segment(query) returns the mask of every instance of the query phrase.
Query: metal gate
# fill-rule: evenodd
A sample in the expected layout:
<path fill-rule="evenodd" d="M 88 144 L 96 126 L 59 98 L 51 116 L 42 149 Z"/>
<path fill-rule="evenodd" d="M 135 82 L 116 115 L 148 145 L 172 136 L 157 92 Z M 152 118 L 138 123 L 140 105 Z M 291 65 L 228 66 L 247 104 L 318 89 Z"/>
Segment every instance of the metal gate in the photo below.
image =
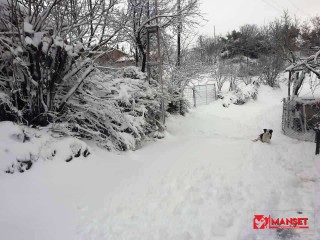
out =
<path fill-rule="evenodd" d="M 184 97 L 189 101 L 190 105 L 196 107 L 201 105 L 205 105 L 211 103 L 215 101 L 217 97 L 215 84 L 208 84 L 206 85 L 196 85 L 193 87 L 186 87 L 184 91 Z"/>
<path fill-rule="evenodd" d="M 313 102 L 307 103 L 301 103 L 291 100 L 285 99 L 284 97 L 283 102 L 282 127 L 283 133 L 289 137 L 304 141 L 315 141 L 315 136 L 314 127 L 319 123 L 320 119 L 319 112 L 320 114 L 320 107 L 319 102 L 311 103 Z"/>

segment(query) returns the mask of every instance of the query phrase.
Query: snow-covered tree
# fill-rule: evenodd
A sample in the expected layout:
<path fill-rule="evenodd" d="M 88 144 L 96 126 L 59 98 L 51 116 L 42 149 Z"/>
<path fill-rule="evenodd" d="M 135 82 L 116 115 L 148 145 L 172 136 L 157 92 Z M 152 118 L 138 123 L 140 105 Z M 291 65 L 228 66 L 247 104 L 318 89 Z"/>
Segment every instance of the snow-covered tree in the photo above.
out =
<path fill-rule="evenodd" d="M 55 117 L 60 114 L 69 100 L 94 69 L 93 51 L 97 51 L 101 47 L 111 43 L 113 39 L 118 37 L 125 21 L 124 14 L 118 6 L 120 1 L 114 0 L 107 2 L 100 0 L 74 0 L 70 1 L 54 0 L 25 0 L 21 1 L 15 0 L 0 0 L 0 26 L 2 33 L 0 37 L 0 86 L 1 96 L 0 101 L 1 109 L 1 118 L 15 120 L 29 124 L 48 124 Z"/>
<path fill-rule="evenodd" d="M 130 22 L 127 27 L 128 31 L 127 33 L 135 50 L 135 57 L 137 65 L 141 66 L 142 73 L 146 71 L 147 52 L 146 45 L 146 26 L 150 24 L 154 25 L 157 20 L 162 33 L 167 30 L 175 33 L 177 31 L 177 27 L 181 22 L 187 25 L 193 24 L 196 21 L 194 17 L 200 16 L 199 5 L 199 0 L 180 0 L 180 7 L 177 12 L 177 2 L 169 0 L 158 0 L 157 15 L 155 12 L 155 8 L 154 1 L 148 0 L 128 0 L 129 5 L 128 5 L 130 17 Z"/>

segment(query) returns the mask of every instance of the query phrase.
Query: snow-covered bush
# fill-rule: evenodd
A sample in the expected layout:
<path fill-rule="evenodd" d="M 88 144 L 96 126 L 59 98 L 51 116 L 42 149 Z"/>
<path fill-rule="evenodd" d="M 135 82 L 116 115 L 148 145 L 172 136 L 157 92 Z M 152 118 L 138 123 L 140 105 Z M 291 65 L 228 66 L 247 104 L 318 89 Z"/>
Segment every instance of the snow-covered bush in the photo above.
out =
<path fill-rule="evenodd" d="M 229 72 L 228 66 L 222 62 L 219 62 L 211 71 L 211 76 L 214 80 L 216 84 L 217 88 L 218 96 L 221 95 L 221 91 L 224 84 L 227 81 Z"/>
<path fill-rule="evenodd" d="M 229 107 L 230 104 L 242 105 L 252 99 L 256 99 L 258 92 L 258 86 L 257 82 L 254 81 L 253 83 L 247 85 L 243 84 L 239 86 L 237 86 L 236 90 L 228 92 L 225 96 L 224 94 L 223 102 L 223 106 L 225 107 Z"/>
<path fill-rule="evenodd" d="M 78 23 L 62 14 L 60 19 L 58 12 L 70 11 L 72 3 L 60 1 L 49 1 L 38 7 L 31 5 L 30 9 L 22 7 L 18 1 L 0 2 L 1 8 L 0 20 L 7 22 L 3 31 L 8 33 L 0 36 L 0 54 L 2 58 L 0 64 L 0 121 L 10 120 L 28 125 L 44 126 L 53 123 L 55 130 L 75 136 L 96 140 L 101 146 L 111 149 L 123 150 L 135 148 L 137 143 L 145 137 L 163 128 L 159 122 L 160 116 L 160 89 L 157 83 L 153 81 L 149 84 L 145 79 L 145 75 L 133 67 L 126 68 L 122 72 L 112 75 L 106 75 L 98 71 L 91 77 L 95 69 L 93 62 L 96 52 L 106 41 L 99 42 L 96 46 L 90 39 L 98 41 L 94 35 L 88 40 L 85 34 L 79 35 L 72 26 Z M 84 11 L 73 13 L 82 15 L 83 18 L 89 21 L 96 21 Z M 98 6 L 94 9 L 99 13 L 103 12 L 106 5 Z M 16 19 L 12 19 L 11 12 L 16 12 Z M 119 24 L 119 29 L 110 28 L 117 32 L 123 27 Z M 107 37 L 109 30 L 105 29 L 105 35 L 100 37 Z M 83 26 L 78 24 L 80 31 Z"/>
<path fill-rule="evenodd" d="M 197 59 L 194 53 L 186 53 L 182 61 L 180 66 L 168 66 L 164 65 L 163 77 L 165 88 L 168 92 L 168 96 L 167 100 L 168 104 L 167 111 L 172 114 L 176 114 L 185 115 L 190 107 L 189 102 L 186 98 L 183 93 L 187 87 L 189 87 L 191 82 L 196 79 L 200 78 L 200 74 L 204 71 L 203 66 Z"/>
<path fill-rule="evenodd" d="M 87 58 L 83 55 L 84 47 L 76 37 L 71 37 L 63 24 L 59 22 L 52 26 L 54 16 L 52 13 L 64 7 L 57 1 L 49 2 L 40 6 L 36 6 L 36 9 L 24 7 L 19 1 L 0 1 L 0 22 L 7 23 L 2 25 L 4 34 L 0 36 L 0 53 L 1 57 L 0 68 L 0 120 L 13 120 L 27 124 L 46 125 L 62 110 L 65 104 L 84 80 L 94 69 L 89 58 Z M 14 18 L 11 16 L 14 12 Z"/>
<path fill-rule="evenodd" d="M 160 88 L 154 80 L 149 84 L 145 79 L 145 75 L 133 67 L 126 68 L 122 72 L 112 75 L 107 75 L 97 71 L 91 78 L 90 76 L 95 69 L 93 63 L 96 49 L 109 42 L 105 40 L 99 42 L 96 36 L 91 36 L 89 40 L 84 28 L 81 36 L 77 31 L 89 24 L 85 21 L 96 21 L 86 11 L 74 12 L 75 16 L 84 19 L 76 30 L 72 26 L 79 23 L 63 14 L 60 18 L 59 12 L 67 12 L 74 6 L 68 2 L 54 1 L 49 1 L 44 4 L 39 4 L 39 7 L 32 5 L 25 8 L 16 0 L 12 1 L 0 1 L 0 20 L 7 23 L 2 30 L 8 34 L 0 35 L 0 54 L 3 61 L 0 62 L 0 121 L 10 120 L 28 125 L 44 126 L 53 123 L 55 130 L 75 136 L 94 140 L 106 148 L 119 150 L 134 149 L 137 143 L 145 137 L 163 128 L 159 122 L 160 116 Z M 113 29 L 115 34 L 123 27 L 119 23 L 119 28 L 112 25 L 109 29 L 105 29 L 103 36 L 108 40 Z M 94 9 L 99 13 L 104 12 L 105 4 Z M 98 41 L 97 46 L 92 42 L 93 38 Z M 11 16 L 13 11 L 16 15 L 14 20 Z M 163 96 L 166 100 L 168 96 Z"/>
<path fill-rule="evenodd" d="M 251 99 L 256 99 L 256 98 L 258 91 L 258 86 L 256 82 L 251 83 L 253 84 L 246 85 L 240 88 L 239 86 L 235 91 L 235 92 L 237 99 L 235 103 L 236 104 L 240 105 L 245 103 Z"/>
<path fill-rule="evenodd" d="M 136 67 L 132 66 L 129 66 L 123 69 L 123 76 L 124 78 L 139 79 L 146 79 L 146 74 L 142 72 Z"/>
<path fill-rule="evenodd" d="M 32 168 L 35 163 L 40 160 L 51 160 L 58 159 L 67 162 L 69 162 L 75 158 L 80 157 L 86 157 L 90 154 L 90 150 L 86 143 L 80 140 L 71 137 L 65 138 L 53 138 L 49 128 L 39 130 L 19 125 L 8 121 L 4 121 L 0 123 L 0 175 L 5 172 L 7 173 L 24 172 Z"/>
<path fill-rule="evenodd" d="M 284 70 L 284 63 L 283 59 L 279 56 L 275 54 L 271 54 L 266 56 L 261 56 L 259 60 L 259 66 L 261 73 L 261 78 L 263 83 L 270 86 L 271 87 L 279 87 L 279 81 L 278 83 L 280 73 Z"/>
<path fill-rule="evenodd" d="M 176 91 L 171 94 L 170 95 L 170 102 L 168 103 L 167 112 L 171 113 L 172 114 L 178 114 L 185 115 L 190 107 L 190 104 L 188 100 L 183 96 L 177 92 Z"/>
<path fill-rule="evenodd" d="M 108 75 L 100 71 L 96 71 L 89 77 L 89 81 L 85 81 L 72 98 L 66 105 L 66 110 L 62 116 L 58 119 L 54 125 L 55 130 L 75 136 L 94 140 L 101 146 L 111 150 L 122 150 L 135 149 L 138 143 L 142 141 L 147 136 L 151 136 L 156 132 L 163 129 L 160 119 L 160 101 L 161 93 L 159 84 L 152 80 L 150 84 L 146 80 L 146 75 L 140 72 L 137 68 L 130 67 L 117 72 L 112 73 Z"/>

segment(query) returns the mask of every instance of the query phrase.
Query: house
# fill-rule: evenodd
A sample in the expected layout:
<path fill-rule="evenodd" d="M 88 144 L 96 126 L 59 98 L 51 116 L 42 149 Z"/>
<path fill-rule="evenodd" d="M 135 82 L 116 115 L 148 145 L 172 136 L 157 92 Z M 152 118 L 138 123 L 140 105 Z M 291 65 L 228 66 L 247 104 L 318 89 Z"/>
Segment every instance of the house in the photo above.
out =
<path fill-rule="evenodd" d="M 135 64 L 135 58 L 117 49 L 111 48 L 108 49 L 104 50 L 104 53 L 99 56 L 96 60 L 96 63 L 101 66 L 110 66 L 117 67 L 134 66 Z"/>

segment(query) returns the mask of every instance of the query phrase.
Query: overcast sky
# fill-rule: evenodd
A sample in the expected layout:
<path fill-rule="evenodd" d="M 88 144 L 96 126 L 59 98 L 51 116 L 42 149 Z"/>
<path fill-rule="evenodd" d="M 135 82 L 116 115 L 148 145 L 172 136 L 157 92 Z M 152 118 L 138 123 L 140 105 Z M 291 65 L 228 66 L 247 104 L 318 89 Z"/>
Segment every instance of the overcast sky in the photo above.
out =
<path fill-rule="evenodd" d="M 242 25 L 248 23 L 262 25 L 282 15 L 284 9 L 287 9 L 292 16 L 296 15 L 300 19 L 306 19 L 312 16 L 319 15 L 320 17 L 320 0 L 200 0 L 201 4 L 201 9 L 208 22 L 204 22 L 199 30 L 200 34 L 211 35 L 213 36 L 215 26 L 216 30 L 216 34 L 225 34 L 233 29 L 237 29 Z"/>

